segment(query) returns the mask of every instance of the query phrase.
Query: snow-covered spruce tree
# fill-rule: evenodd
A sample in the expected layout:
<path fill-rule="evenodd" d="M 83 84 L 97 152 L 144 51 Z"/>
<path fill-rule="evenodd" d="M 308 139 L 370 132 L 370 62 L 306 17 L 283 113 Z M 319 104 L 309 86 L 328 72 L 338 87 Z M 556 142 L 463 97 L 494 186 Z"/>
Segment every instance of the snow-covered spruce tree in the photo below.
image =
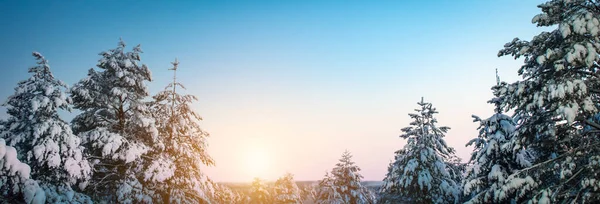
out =
<path fill-rule="evenodd" d="M 338 193 L 341 197 L 344 203 L 368 203 L 372 202 L 372 195 L 366 187 L 362 186 L 361 181 L 363 177 L 359 172 L 360 168 L 352 160 L 352 156 L 350 152 L 346 150 L 342 155 L 335 167 L 332 169 L 331 174 L 334 180 L 334 184 Z"/>
<path fill-rule="evenodd" d="M 535 152 L 531 165 L 510 175 L 494 195 L 499 202 L 513 199 L 519 202 L 562 202 L 591 203 L 600 202 L 600 180 L 597 179 L 600 172 L 600 142 L 599 137 L 600 125 L 591 119 L 598 111 L 598 102 L 600 90 L 599 75 L 599 60 L 597 51 L 600 47 L 600 2 L 593 0 L 553 0 L 539 5 L 543 13 L 534 16 L 532 22 L 545 27 L 558 26 L 553 31 L 540 33 L 530 41 L 515 39 L 505 45 L 498 56 L 510 55 L 515 58 L 524 58 L 524 64 L 519 70 L 522 80 L 509 84 L 503 83 L 501 87 L 494 91 L 501 108 L 514 111 L 517 127 L 515 135 L 507 145 L 517 157 L 525 149 Z"/>
<path fill-rule="evenodd" d="M 349 151 L 346 150 L 342 155 L 335 167 L 332 169 L 331 174 L 327 171 L 324 178 L 319 183 L 316 198 L 316 203 L 374 203 L 374 196 L 371 191 L 361 184 L 362 175 L 359 174 L 360 168 L 351 160 L 352 156 Z"/>
<path fill-rule="evenodd" d="M 396 152 L 395 160 L 390 166 L 381 189 L 381 194 L 385 195 L 379 200 L 383 203 L 394 203 L 399 201 L 389 199 L 387 198 L 400 198 L 413 203 L 457 203 L 459 200 L 459 186 L 455 181 L 449 171 L 448 162 L 455 157 L 453 148 L 447 146 L 443 138 L 449 128 L 436 126 L 437 121 L 433 115 L 438 113 L 431 103 L 427 103 L 422 100 L 418 104 L 421 109 L 416 109 L 417 113 L 408 115 L 415 121 L 410 123 L 411 126 L 402 129 L 403 134 L 399 136 L 408 140 L 404 148 Z"/>
<path fill-rule="evenodd" d="M 45 191 L 39 186 L 37 181 L 30 179 L 31 168 L 27 164 L 20 162 L 17 156 L 17 152 L 15 148 L 7 145 L 4 139 L 0 138 L 0 196 L 8 200 L 12 203 L 23 201 L 29 204 L 44 204 L 46 201 Z"/>
<path fill-rule="evenodd" d="M 495 189 L 501 186 L 503 181 L 511 174 L 522 167 L 514 158 L 515 158 L 511 151 L 504 148 L 512 136 L 515 129 L 515 124 L 511 117 L 501 113 L 497 113 L 485 120 L 473 115 L 474 121 L 480 123 L 478 138 L 472 139 L 467 145 L 474 145 L 475 149 L 471 156 L 469 163 L 469 167 L 467 171 L 463 186 L 464 190 L 464 198 L 471 203 L 484 203 L 501 202 L 494 199 Z"/>
<path fill-rule="evenodd" d="M 334 179 L 331 174 L 330 175 L 327 171 L 323 179 L 319 181 L 317 189 L 317 193 L 315 201 L 319 204 L 339 204 L 343 203 L 342 197 L 338 192 L 337 188 L 334 183 Z"/>
<path fill-rule="evenodd" d="M 255 204 L 267 204 L 272 203 L 272 196 L 269 192 L 268 187 L 264 182 L 264 181 L 259 178 L 254 178 L 253 182 L 252 183 L 250 194 L 250 203 Z"/>
<path fill-rule="evenodd" d="M 7 120 L 1 122 L 3 127 L 1 137 L 6 139 L 8 144 L 15 147 L 21 160 L 28 164 L 32 170 L 31 175 L 32 179 L 38 180 L 40 184 L 47 192 L 49 202 L 70 202 L 72 197 L 64 195 L 73 193 L 72 186 L 79 183 L 79 189 L 84 189 L 91 174 L 90 165 L 84 156 L 80 138 L 73 134 L 68 123 L 62 120 L 58 114 L 58 110 L 69 110 L 70 98 L 65 94 L 66 86 L 63 82 L 54 78 L 47 61 L 40 53 L 34 51 L 33 55 L 38 62 L 36 66 L 30 68 L 29 71 L 32 75 L 29 79 L 19 82 L 14 94 L 10 96 L 5 104 L 9 116 Z"/>
<path fill-rule="evenodd" d="M 300 190 L 295 182 L 292 174 L 288 173 L 276 181 L 273 187 L 273 202 L 278 204 L 283 203 L 302 203 L 300 195 Z"/>
<path fill-rule="evenodd" d="M 472 116 L 475 122 L 479 122 L 480 126 L 478 127 L 479 133 L 478 137 L 468 142 L 466 146 L 474 145 L 474 149 L 469 162 L 469 167 L 466 172 L 466 177 L 463 181 L 463 195 L 466 202 L 471 203 L 495 203 L 510 202 L 510 200 L 497 200 L 495 196 L 495 190 L 499 189 L 506 178 L 517 170 L 528 167 L 530 163 L 527 151 L 523 150 L 516 154 L 510 149 L 508 144 L 511 140 L 515 133 L 516 125 L 512 117 L 502 113 L 499 101 L 493 100 L 488 102 L 496 105 L 495 111 L 496 113 L 489 118 L 483 119 L 477 116 Z M 492 91 L 502 87 L 497 75 L 497 85 L 492 88 Z"/>
<path fill-rule="evenodd" d="M 133 52 L 125 52 L 125 43 L 121 40 L 116 48 L 100 53 L 102 57 L 97 64 L 98 71 L 90 68 L 87 77 L 76 83 L 71 90 L 74 107 L 82 112 L 72 120 L 73 131 L 81 137 L 92 162 L 94 173 L 90 182 L 91 186 L 86 189 L 95 199 L 121 203 L 142 202 L 151 202 L 153 193 L 144 188 L 143 181 L 143 168 L 147 165 L 141 157 L 148 151 L 149 146 L 161 146 L 153 143 L 158 141 L 158 131 L 155 127 L 155 123 L 149 112 L 147 105 L 142 100 L 149 95 L 145 83 L 151 80 L 151 73 L 145 65 L 139 63 L 141 50 L 139 45 L 133 48 Z"/>
<path fill-rule="evenodd" d="M 158 141 L 155 141 L 151 151 L 148 154 L 149 161 L 149 166 L 145 171 L 145 181 L 153 183 L 153 189 L 158 192 L 161 200 L 165 203 L 175 202 L 194 203 L 206 202 L 211 193 L 204 191 L 210 191 L 211 185 L 205 185 L 207 179 L 201 170 L 203 165 L 209 166 L 214 165 L 214 161 L 207 152 L 207 137 L 210 135 L 200 127 L 199 123 L 202 119 L 191 107 L 192 103 L 198 99 L 192 95 L 182 95 L 177 92 L 186 89 L 183 85 L 176 81 L 176 73 L 179 63 L 176 59 L 173 63 L 174 79 L 165 89 L 154 96 L 150 106 L 152 114 L 155 119 L 159 134 Z"/>

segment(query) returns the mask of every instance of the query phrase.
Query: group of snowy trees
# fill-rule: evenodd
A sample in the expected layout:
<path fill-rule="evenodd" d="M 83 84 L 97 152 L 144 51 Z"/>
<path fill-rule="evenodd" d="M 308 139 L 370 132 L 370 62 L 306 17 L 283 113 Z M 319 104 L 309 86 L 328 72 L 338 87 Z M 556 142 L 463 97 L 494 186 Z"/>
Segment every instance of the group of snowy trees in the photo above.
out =
<path fill-rule="evenodd" d="M 301 191 L 293 177 L 293 175 L 287 172 L 285 175 L 276 180 L 272 186 L 267 185 L 264 180 L 262 180 L 259 178 L 255 178 L 251 185 L 251 189 L 249 195 L 244 203 L 259 204 L 267 204 L 274 203 L 278 204 L 291 203 L 301 203 L 304 201 L 301 197 Z"/>
<path fill-rule="evenodd" d="M 303 188 L 298 187 L 291 174 L 287 174 L 275 181 L 273 185 L 268 185 L 261 179 L 255 178 L 251 186 L 246 203 L 266 204 L 271 203 L 303 203 L 332 204 L 355 203 L 375 203 L 376 199 L 374 193 L 361 184 L 362 176 L 359 172 L 360 168 L 352 161 L 350 152 L 345 151 L 339 161 L 331 171 L 326 173 L 325 178 L 319 181 L 317 185 L 310 185 Z"/>
<path fill-rule="evenodd" d="M 90 69 L 87 76 L 70 88 L 52 75 L 48 62 L 40 53 L 34 52 L 33 56 L 38 60 L 37 65 L 29 69 L 30 78 L 19 83 L 5 105 L 9 118 L 0 121 L 1 155 L 0 188 L 2 196 L 32 203 L 89 203 L 93 201 L 103 201 L 123 203 L 208 203 L 226 189 L 213 183 L 201 172 L 201 165 L 214 165 L 213 161 L 206 151 L 208 134 L 198 126 L 201 118 L 190 106 L 196 98 L 191 95 L 181 95 L 176 88 L 184 89 L 183 85 L 175 81 L 150 99 L 146 83 L 152 80 L 150 70 L 141 62 L 139 45 L 127 53 L 125 44 L 122 40 L 116 48 L 102 53 L 96 69 Z M 59 111 L 70 111 L 72 107 L 76 109 L 78 114 L 69 124 L 59 116 Z M 178 62 L 174 62 L 172 70 L 176 71 Z"/>
<path fill-rule="evenodd" d="M 28 203 L 89 203 L 96 201 L 128 203 L 298 203 L 309 200 L 319 203 L 525 203 L 600 203 L 600 85 L 600 2 L 593 0 L 553 0 L 539 5 L 543 12 L 532 19 L 535 24 L 556 29 L 538 34 L 530 41 L 515 39 L 505 45 L 498 55 L 525 59 L 518 73 L 523 79 L 512 83 L 498 82 L 492 89 L 494 96 L 489 102 L 495 105 L 495 113 L 489 118 L 472 117 L 480 125 L 478 135 L 466 145 L 475 147 L 466 167 L 444 140 L 448 127 L 438 126 L 435 116 L 438 112 L 431 104 L 421 100 L 415 113 L 408 114 L 413 121 L 402 132 L 401 137 L 407 140 L 406 146 L 395 152 L 377 199 L 361 182 L 360 168 L 352 162 L 350 152 L 345 152 L 337 165 L 311 190 L 299 189 L 291 174 L 286 174 L 269 187 L 260 179 L 254 180 L 249 196 L 245 197 L 222 185 L 214 183 L 201 172 L 201 165 L 215 165 L 206 150 L 208 134 L 199 127 L 201 117 L 190 108 L 195 96 L 179 94 L 185 87 L 174 79 L 164 90 L 151 97 L 145 84 L 152 80 L 150 70 L 141 62 L 139 45 L 127 52 L 123 41 L 115 48 L 102 53 L 96 69 L 90 69 L 87 76 L 70 88 L 52 75 L 48 61 L 39 53 L 33 52 L 37 65 L 29 68 L 30 78 L 18 83 L 14 93 L 4 104 L 9 117 L 0 121 L 0 192 L 3 197 Z M 62 119 L 58 113 L 77 109 L 77 114 L 70 123 Z M 176 71 L 179 63 L 175 61 L 171 70 Z"/>
<path fill-rule="evenodd" d="M 381 203 L 397 203 L 405 201 L 412 203 L 600 203 L 600 82 L 600 59 L 598 53 L 600 46 L 600 2 L 593 0 L 553 0 L 539 5 L 542 12 L 531 20 L 539 26 L 556 27 L 553 31 L 540 33 L 530 41 L 515 39 L 505 45 L 498 56 L 512 55 L 515 59 L 524 57 L 524 64 L 517 72 L 523 79 L 513 83 L 499 82 L 492 89 L 495 97 L 488 101 L 495 105 L 495 114 L 486 119 L 474 116 L 474 121 L 480 124 L 478 137 L 466 144 L 475 148 L 466 168 L 458 163 L 451 148 L 442 139 L 448 128 L 435 126 L 436 120 L 432 115 L 436 112 L 429 103 L 420 102 L 416 114 L 409 114 L 414 120 L 409 127 L 402 129 L 404 133 L 401 137 L 408 140 L 404 148 L 396 152 L 395 159 L 390 165 L 378 198 Z M 513 112 L 512 116 L 506 115 L 507 112 Z"/>

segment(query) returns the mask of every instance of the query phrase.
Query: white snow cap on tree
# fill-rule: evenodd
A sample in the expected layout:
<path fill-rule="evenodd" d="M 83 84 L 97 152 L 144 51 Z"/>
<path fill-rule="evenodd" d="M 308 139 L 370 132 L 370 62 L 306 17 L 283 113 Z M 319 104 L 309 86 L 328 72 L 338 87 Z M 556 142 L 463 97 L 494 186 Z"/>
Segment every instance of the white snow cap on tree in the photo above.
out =
<path fill-rule="evenodd" d="M 406 201 L 420 203 L 455 203 L 459 201 L 459 186 L 453 178 L 449 171 L 448 162 L 452 161 L 455 157 L 453 148 L 447 146 L 443 138 L 449 129 L 448 127 L 438 127 L 434 114 L 438 113 L 431 103 L 425 103 L 423 99 L 418 104 L 420 108 L 414 110 L 418 113 L 410 113 L 409 115 L 413 120 L 408 127 L 402 129 L 403 134 L 400 137 L 408 140 L 404 148 L 396 152 L 395 161 L 389 166 L 388 171 L 381 189 L 382 196 L 379 200 L 383 203 L 392 203 Z"/>
<path fill-rule="evenodd" d="M 44 190 L 38 186 L 37 181 L 30 179 L 30 174 L 31 170 L 28 165 L 19 161 L 17 157 L 17 152 L 15 148 L 6 145 L 5 139 L 0 138 L 0 185 L 0 196 L 7 197 L 21 197 L 25 203 L 32 204 L 42 204 L 46 202 L 46 196 Z"/>

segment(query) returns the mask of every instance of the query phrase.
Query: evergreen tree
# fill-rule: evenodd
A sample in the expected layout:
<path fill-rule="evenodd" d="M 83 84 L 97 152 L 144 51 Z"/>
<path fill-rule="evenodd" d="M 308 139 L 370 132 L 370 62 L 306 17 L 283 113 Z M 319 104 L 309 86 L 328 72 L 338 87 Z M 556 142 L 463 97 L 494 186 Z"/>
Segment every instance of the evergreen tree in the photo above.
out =
<path fill-rule="evenodd" d="M 90 69 L 87 77 L 77 82 L 71 90 L 74 107 L 82 112 L 72 120 L 73 131 L 83 139 L 86 150 L 91 156 L 94 172 L 91 181 L 92 187 L 87 190 L 99 200 L 108 200 L 114 202 L 151 202 L 153 193 L 145 190 L 143 183 L 143 168 L 145 164 L 141 158 L 158 139 L 158 131 L 146 105 L 142 100 L 149 95 L 145 83 L 151 80 L 151 73 L 145 65 L 139 63 L 141 50 L 139 45 L 133 48 L 133 52 L 125 52 L 125 43 L 121 40 L 116 48 L 99 54 L 102 56 L 97 65 L 98 71 Z"/>
<path fill-rule="evenodd" d="M 359 172 L 361 170 L 352 160 L 352 156 L 350 152 L 346 150 L 342 155 L 335 167 L 332 169 L 331 173 L 334 179 L 334 184 L 337 188 L 338 192 L 341 196 L 344 203 L 369 203 L 370 199 L 370 195 L 368 190 L 366 187 L 362 186 L 361 181 L 363 177 Z"/>
<path fill-rule="evenodd" d="M 186 88 L 180 83 L 176 81 L 176 75 L 174 75 L 174 80 L 165 89 L 154 96 L 154 100 L 150 105 L 152 114 L 155 119 L 157 127 L 159 131 L 159 137 L 149 154 L 149 166 L 146 170 L 145 180 L 154 183 L 153 187 L 160 195 L 164 203 L 174 202 L 195 203 L 206 202 L 208 193 L 203 191 L 210 191 L 211 185 L 205 185 L 207 179 L 201 171 L 203 165 L 209 166 L 214 165 L 214 161 L 207 152 L 207 138 L 209 134 L 200 128 L 199 123 L 202 119 L 191 107 L 193 101 L 197 101 L 196 97 L 192 95 L 182 95 L 177 92 L 178 86 L 182 91 Z M 178 63 L 176 59 L 171 70 L 176 74 Z M 195 196 L 189 196 L 190 192 L 194 192 Z"/>
<path fill-rule="evenodd" d="M 494 196 L 499 201 L 515 200 L 517 202 L 563 202 L 590 203 L 600 202 L 600 183 L 597 179 L 599 172 L 600 146 L 599 135 L 600 125 L 591 119 L 598 111 L 598 103 L 600 86 L 598 74 L 599 60 L 597 51 L 600 47 L 599 31 L 600 3 L 596 1 L 580 0 L 553 0 L 537 6 L 543 11 L 534 17 L 532 22 L 540 26 L 557 28 L 549 32 L 542 32 L 530 41 L 521 40 L 517 38 L 505 45 L 498 56 L 512 55 L 515 59 L 524 57 L 524 64 L 519 70 L 522 80 L 510 84 L 504 83 L 494 91 L 496 96 L 493 100 L 498 102 L 501 108 L 514 111 L 517 127 L 515 135 L 507 144 L 517 161 L 526 161 L 522 152 L 526 150 L 534 152 L 527 167 L 514 173 L 504 180 Z"/>
<path fill-rule="evenodd" d="M 47 191 L 49 202 L 69 202 L 72 198 L 66 197 L 61 198 L 60 194 L 73 193 L 72 186 L 78 183 L 81 189 L 85 188 L 91 173 L 90 165 L 84 156 L 80 138 L 73 134 L 69 125 L 59 117 L 58 110 L 69 110 L 70 99 L 65 93 L 66 85 L 61 81 L 54 78 L 47 61 L 40 53 L 34 51 L 33 55 L 37 61 L 37 66 L 32 67 L 28 70 L 32 75 L 29 79 L 19 82 L 14 94 L 10 96 L 4 106 L 7 106 L 8 119 L 2 122 L 1 137 L 6 139 L 10 146 L 14 146 L 21 160 L 28 164 L 32 168 L 31 177 L 39 181 L 41 186 Z M 62 189 L 56 193 L 56 188 Z"/>
<path fill-rule="evenodd" d="M 474 145 L 475 149 L 471 156 L 469 163 L 469 168 L 464 183 L 464 196 L 472 203 L 480 203 L 501 202 L 494 198 L 494 190 L 497 189 L 506 178 L 515 171 L 523 167 L 514 158 L 512 151 L 506 149 L 506 144 L 511 138 L 515 130 L 515 124 L 511 117 L 501 113 L 497 113 L 485 120 L 473 115 L 474 121 L 480 123 L 478 138 L 472 140 L 466 145 Z"/>
<path fill-rule="evenodd" d="M 277 180 L 273 188 L 273 203 L 302 203 L 300 196 L 300 190 L 295 182 L 292 174 L 288 173 L 282 177 Z"/>
<path fill-rule="evenodd" d="M 334 183 L 334 178 L 327 171 L 323 179 L 319 181 L 317 193 L 316 198 L 316 203 L 323 204 L 339 204 L 343 203 L 342 197 L 341 196 L 338 192 L 337 188 Z"/>
<path fill-rule="evenodd" d="M 255 204 L 265 204 L 272 203 L 272 198 L 271 194 L 270 194 L 267 186 L 265 185 L 264 181 L 259 178 L 254 178 L 251 189 L 250 196 L 250 203 Z"/>
<path fill-rule="evenodd" d="M 495 191 L 500 188 L 505 179 L 514 172 L 530 165 L 530 153 L 524 149 L 517 155 L 513 154 L 512 149 L 508 148 L 509 144 L 515 133 L 516 125 L 512 117 L 502 114 L 499 101 L 490 100 L 489 103 L 495 103 L 496 107 L 494 115 L 487 119 L 482 119 L 477 116 L 472 116 L 475 122 L 479 122 L 480 126 L 478 127 L 479 133 L 478 137 L 468 142 L 467 146 L 474 145 L 475 149 L 471 156 L 469 163 L 469 168 L 466 173 L 466 177 L 463 182 L 464 192 L 464 196 L 468 203 L 502 203 L 506 200 L 498 200 L 495 196 Z M 497 75 L 497 86 L 494 86 L 493 90 L 502 87 Z"/>
<path fill-rule="evenodd" d="M 317 197 L 317 203 L 370 203 L 374 202 L 374 196 L 368 189 L 361 184 L 362 175 L 359 174 L 360 168 L 351 160 L 352 156 L 349 151 L 346 150 L 342 155 L 335 167 L 332 169 L 331 174 L 326 173 L 325 178 L 319 182 L 319 191 Z"/>
<path fill-rule="evenodd" d="M 384 195 L 380 201 L 384 203 L 390 203 L 399 202 L 396 200 L 386 200 L 389 198 L 406 199 L 412 203 L 454 203 L 458 202 L 459 196 L 459 186 L 455 181 L 449 171 L 448 162 L 455 157 L 453 148 L 447 146 L 443 138 L 449 127 L 436 127 L 437 121 L 434 116 L 438 112 L 432 107 L 431 103 L 427 103 L 422 100 L 418 104 L 421 109 L 416 109 L 417 113 L 408 115 L 415 120 L 409 124 L 412 125 L 402 129 L 403 134 L 399 136 L 408 140 L 404 148 L 396 152 L 395 161 L 390 165 L 382 187 L 380 191 Z"/>

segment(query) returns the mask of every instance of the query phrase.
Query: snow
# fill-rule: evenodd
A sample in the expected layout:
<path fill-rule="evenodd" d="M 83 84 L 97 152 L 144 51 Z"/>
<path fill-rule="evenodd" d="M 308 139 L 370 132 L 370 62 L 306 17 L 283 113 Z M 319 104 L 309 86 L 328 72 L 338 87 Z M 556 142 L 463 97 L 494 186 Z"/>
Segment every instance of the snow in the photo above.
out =
<path fill-rule="evenodd" d="M 129 143 L 129 147 L 125 152 L 121 159 L 125 160 L 126 163 L 129 163 L 137 159 L 142 155 L 149 151 L 148 147 L 142 144 L 138 143 Z"/>
<path fill-rule="evenodd" d="M 547 58 L 543 55 L 539 55 L 536 60 L 538 64 L 544 64 L 544 63 L 546 59 Z"/>
<path fill-rule="evenodd" d="M 25 202 L 35 204 L 41 204 L 45 203 L 45 195 L 44 191 L 39 188 L 38 183 L 30 178 L 30 174 L 31 170 L 27 164 L 20 162 L 17 158 L 17 153 L 16 149 L 10 146 L 6 146 L 6 141 L 0 137 L 0 184 L 4 184 L 8 183 L 3 179 L 11 178 L 11 176 L 13 181 L 12 185 L 18 185 L 12 187 L 16 191 L 22 190 L 22 194 Z M 19 179 L 15 179 L 15 177 L 19 177 Z"/>
<path fill-rule="evenodd" d="M 574 120 L 577 114 L 577 108 L 574 108 L 566 106 L 560 106 L 557 111 L 562 114 L 567 121 L 568 123 L 572 123 Z"/>
<path fill-rule="evenodd" d="M 152 163 L 148 168 L 145 173 L 145 175 L 144 180 L 148 181 L 159 182 L 163 182 L 168 179 L 174 176 L 175 170 L 175 165 L 169 160 L 161 158 L 152 162 Z"/>
<path fill-rule="evenodd" d="M 563 38 L 564 38 L 568 37 L 571 33 L 570 25 L 569 25 L 565 23 L 561 23 L 559 26 L 559 30 Z"/>

